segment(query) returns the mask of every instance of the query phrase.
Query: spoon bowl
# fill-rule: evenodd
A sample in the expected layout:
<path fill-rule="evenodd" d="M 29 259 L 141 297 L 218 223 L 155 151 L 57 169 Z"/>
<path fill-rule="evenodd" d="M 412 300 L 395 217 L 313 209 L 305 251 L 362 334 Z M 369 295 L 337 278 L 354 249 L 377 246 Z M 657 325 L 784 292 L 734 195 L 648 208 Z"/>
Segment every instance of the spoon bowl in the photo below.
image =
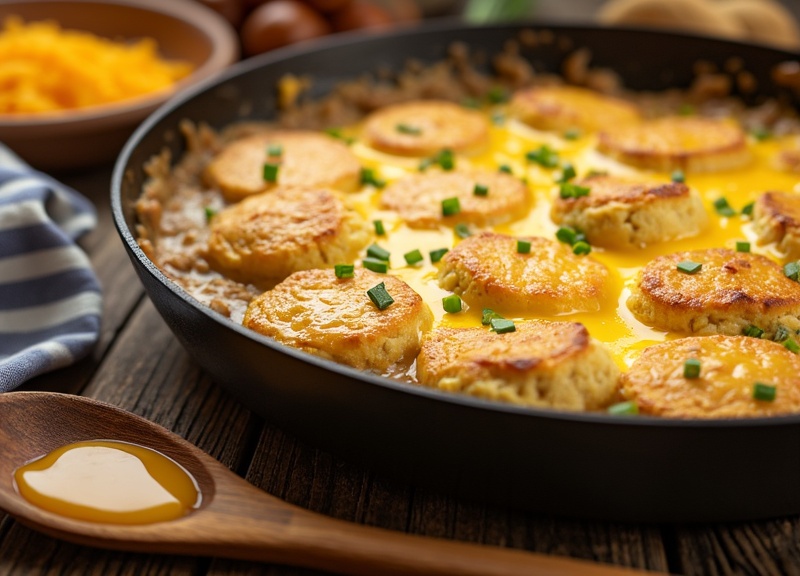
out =
<path fill-rule="evenodd" d="M 326 517 L 287 503 L 256 488 L 192 444 L 152 422 L 114 406 L 83 397 L 45 392 L 10 392 L 0 397 L 0 507 L 29 527 L 55 537 L 86 545 L 141 552 L 215 556 L 315 568 L 353 575 L 436 574 L 572 574 L 578 572 L 590 575 L 635 574 L 632 570 L 499 548 L 414 536 L 354 524 Z M 137 525 L 113 524 L 75 520 L 37 507 L 20 496 L 13 483 L 13 471 L 19 467 L 68 443 L 99 439 L 116 440 L 136 444 L 161 452 L 185 468 L 196 480 L 203 498 L 198 509 L 176 520 Z"/>

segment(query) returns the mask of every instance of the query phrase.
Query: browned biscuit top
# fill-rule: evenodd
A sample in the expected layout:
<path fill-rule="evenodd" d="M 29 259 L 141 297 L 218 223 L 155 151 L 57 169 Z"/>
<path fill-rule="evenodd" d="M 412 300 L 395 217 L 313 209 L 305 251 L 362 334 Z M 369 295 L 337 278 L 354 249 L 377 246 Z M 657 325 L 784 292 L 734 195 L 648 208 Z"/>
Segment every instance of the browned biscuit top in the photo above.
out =
<path fill-rule="evenodd" d="M 628 204 L 643 204 L 667 198 L 688 198 L 690 194 L 690 188 L 683 183 L 674 182 L 664 183 L 648 183 L 635 181 L 618 176 L 606 175 L 602 174 L 576 179 L 573 183 L 590 189 L 589 194 L 582 196 L 565 198 L 557 197 L 554 204 L 563 204 L 569 207 L 589 207 L 600 206 L 614 202 Z"/>

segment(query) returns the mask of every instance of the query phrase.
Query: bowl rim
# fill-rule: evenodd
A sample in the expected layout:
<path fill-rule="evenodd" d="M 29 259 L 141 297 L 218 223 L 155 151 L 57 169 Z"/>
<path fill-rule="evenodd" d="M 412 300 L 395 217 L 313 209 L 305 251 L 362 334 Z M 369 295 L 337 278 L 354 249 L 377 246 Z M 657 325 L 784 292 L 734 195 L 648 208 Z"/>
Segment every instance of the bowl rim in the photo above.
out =
<path fill-rule="evenodd" d="M 30 129 L 36 127 L 65 128 L 84 123 L 93 124 L 99 121 L 105 123 L 112 118 L 118 118 L 120 122 L 149 114 L 158 107 L 190 86 L 203 82 L 239 59 L 240 53 L 238 36 L 233 28 L 220 14 L 198 2 L 189 0 L 0 0 L 0 6 L 16 4 L 97 4 L 136 9 L 156 13 L 182 21 L 201 33 L 211 40 L 212 49 L 208 58 L 188 75 L 171 86 L 150 93 L 119 101 L 77 109 L 19 114 L 0 114 L 0 129 L 7 132 L 17 129 Z"/>

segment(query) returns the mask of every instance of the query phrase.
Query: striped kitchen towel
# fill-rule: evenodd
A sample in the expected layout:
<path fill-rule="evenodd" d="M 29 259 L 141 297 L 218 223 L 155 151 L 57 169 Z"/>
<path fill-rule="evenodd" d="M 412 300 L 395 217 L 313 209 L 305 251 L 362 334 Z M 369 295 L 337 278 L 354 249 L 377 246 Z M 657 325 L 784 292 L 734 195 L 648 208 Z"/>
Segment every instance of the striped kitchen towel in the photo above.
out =
<path fill-rule="evenodd" d="M 85 198 L 47 175 L 34 170 L 6 148 L 0 144 L 0 393 L 11 390 L 32 377 L 70 364 L 89 353 L 99 335 L 101 308 L 100 287 L 86 255 L 73 241 L 96 226 L 96 217 L 93 205 Z"/>

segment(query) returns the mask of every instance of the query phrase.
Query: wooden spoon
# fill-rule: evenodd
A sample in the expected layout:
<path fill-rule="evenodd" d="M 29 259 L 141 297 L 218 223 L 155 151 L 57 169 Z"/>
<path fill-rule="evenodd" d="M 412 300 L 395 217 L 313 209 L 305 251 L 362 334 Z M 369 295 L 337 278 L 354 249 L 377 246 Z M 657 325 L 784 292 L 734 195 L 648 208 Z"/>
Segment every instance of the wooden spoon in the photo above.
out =
<path fill-rule="evenodd" d="M 552 575 L 583 574 L 598 576 L 642 573 L 633 570 L 506 549 L 414 536 L 332 519 L 289 504 L 258 489 L 185 440 L 158 425 L 116 407 L 79 396 L 39 392 L 16 392 L 0 395 L 0 507 L 31 528 L 59 538 L 86 545 L 141 552 L 214 556 L 306 567 L 353 575 L 396 574 L 443 575 L 529 574 Z M 100 439 L 116 440 L 143 445 L 167 455 L 186 468 L 196 478 L 203 497 L 200 509 L 178 520 L 141 525 L 118 525 L 79 521 L 48 512 L 29 503 L 18 494 L 12 482 L 13 471 L 25 463 L 68 443 Z"/>

